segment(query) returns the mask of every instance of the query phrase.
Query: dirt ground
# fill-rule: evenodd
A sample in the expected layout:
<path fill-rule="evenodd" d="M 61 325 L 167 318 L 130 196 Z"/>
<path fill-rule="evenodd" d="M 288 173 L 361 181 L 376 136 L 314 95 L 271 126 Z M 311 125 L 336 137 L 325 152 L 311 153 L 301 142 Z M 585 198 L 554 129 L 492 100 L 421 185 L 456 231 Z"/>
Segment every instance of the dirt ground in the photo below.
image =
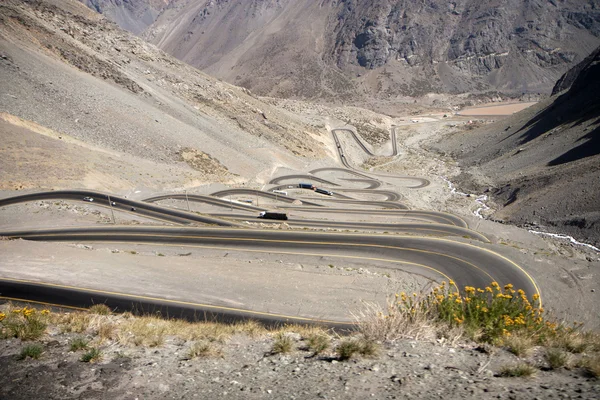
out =
<path fill-rule="evenodd" d="M 504 116 L 511 115 L 524 109 L 536 104 L 536 102 L 521 102 L 517 103 L 501 104 L 496 104 L 479 107 L 470 108 L 466 108 L 458 112 L 459 115 L 466 116 Z"/>

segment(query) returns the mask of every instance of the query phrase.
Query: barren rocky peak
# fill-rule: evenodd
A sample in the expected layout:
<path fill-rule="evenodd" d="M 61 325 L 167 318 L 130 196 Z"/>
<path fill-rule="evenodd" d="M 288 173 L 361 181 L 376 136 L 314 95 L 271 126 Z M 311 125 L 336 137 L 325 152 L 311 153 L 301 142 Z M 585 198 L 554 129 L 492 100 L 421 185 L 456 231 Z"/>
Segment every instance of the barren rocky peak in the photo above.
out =
<path fill-rule="evenodd" d="M 600 10 L 596 1 L 584 0 L 482 1 L 468 0 L 449 1 L 359 0 L 219 0 L 173 0 L 161 10 L 160 14 L 144 33 L 144 37 L 178 58 L 229 81 L 249 88 L 259 93 L 284 97 L 318 97 L 350 99 L 394 98 L 400 95 L 418 96 L 430 92 L 454 93 L 495 90 L 516 94 L 535 92 L 549 93 L 555 81 L 573 64 L 580 61 L 600 43 Z"/>

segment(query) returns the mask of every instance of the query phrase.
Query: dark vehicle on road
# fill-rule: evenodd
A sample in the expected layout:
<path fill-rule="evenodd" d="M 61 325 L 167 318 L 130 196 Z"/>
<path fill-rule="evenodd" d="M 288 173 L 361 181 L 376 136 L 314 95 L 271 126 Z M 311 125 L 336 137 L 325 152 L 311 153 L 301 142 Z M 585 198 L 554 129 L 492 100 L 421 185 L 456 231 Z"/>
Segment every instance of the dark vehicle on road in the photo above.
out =
<path fill-rule="evenodd" d="M 298 186 L 299 188 L 306 189 L 314 190 L 316 189 L 315 186 L 309 183 L 300 183 Z"/>
<path fill-rule="evenodd" d="M 266 212 L 264 211 L 259 214 L 258 218 L 266 219 L 281 220 L 288 220 L 287 214 L 285 213 L 271 212 Z"/>
<path fill-rule="evenodd" d="M 318 193 L 331 196 L 333 195 L 333 192 L 324 189 L 316 188 L 315 192 L 316 191 Z"/>

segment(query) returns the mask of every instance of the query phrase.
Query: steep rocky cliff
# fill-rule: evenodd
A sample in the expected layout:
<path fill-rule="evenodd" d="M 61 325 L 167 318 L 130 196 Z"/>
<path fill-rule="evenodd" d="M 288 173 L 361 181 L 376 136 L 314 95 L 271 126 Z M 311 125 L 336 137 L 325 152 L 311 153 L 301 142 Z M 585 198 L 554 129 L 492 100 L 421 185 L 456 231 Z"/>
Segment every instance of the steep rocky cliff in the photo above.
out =
<path fill-rule="evenodd" d="M 536 229 L 564 233 L 588 240 L 598 246 L 600 241 L 600 130 L 600 46 L 581 64 L 565 75 L 573 79 L 562 79 L 563 91 L 547 100 L 495 124 L 477 131 L 459 132 L 441 142 L 439 148 L 456 156 L 464 172 L 462 176 L 458 178 L 464 187 L 482 191 L 487 189 L 499 206 L 495 217 L 523 225 L 531 225 Z"/>
<path fill-rule="evenodd" d="M 496 90 L 513 94 L 543 92 L 549 94 L 554 83 L 570 66 L 580 61 L 600 43 L 600 5 L 595 0 L 493 0 L 484 2 L 473 0 L 442 1 L 370 0 L 172 0 L 143 34 L 146 39 L 179 58 L 222 78 L 265 95 L 346 99 L 395 99 L 402 95 L 419 96 L 429 92 L 463 93 Z M 119 0 L 85 0 L 89 2 L 119 3 Z M 129 0 L 140 4 L 151 0 Z"/>

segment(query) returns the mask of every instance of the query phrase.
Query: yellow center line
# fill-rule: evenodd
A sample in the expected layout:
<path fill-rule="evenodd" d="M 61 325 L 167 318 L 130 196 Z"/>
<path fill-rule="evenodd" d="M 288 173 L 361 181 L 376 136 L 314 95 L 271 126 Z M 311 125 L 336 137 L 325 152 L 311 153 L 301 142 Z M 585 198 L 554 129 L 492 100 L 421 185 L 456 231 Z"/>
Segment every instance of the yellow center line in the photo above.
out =
<path fill-rule="evenodd" d="M 463 259 L 445 254 L 426 250 L 374 244 L 359 244 L 332 242 L 300 241 L 248 238 L 211 237 L 188 235 L 183 236 L 179 235 L 168 235 L 167 238 L 182 239 L 210 239 L 224 241 L 239 241 L 254 242 L 277 243 L 300 244 L 310 244 L 330 246 L 336 246 L 353 247 L 358 246 L 362 247 L 383 248 L 387 249 L 411 251 L 420 253 L 431 254 L 452 259 L 468 265 L 479 271 L 488 277 L 491 282 L 496 280 L 491 275 L 479 267 Z M 135 233 L 116 233 L 115 235 L 137 237 L 164 238 L 166 237 L 155 234 Z M 92 236 L 97 234 L 106 236 L 105 232 L 77 233 L 69 233 L 69 235 L 80 236 L 78 235 Z M 36 235 L 36 237 L 55 236 L 62 236 L 61 232 L 54 234 L 44 234 Z M 432 267 L 414 263 L 417 265 L 431 269 L 441 274 L 446 277 L 446 276 L 436 269 Z M 368 259 L 380 261 L 385 259 L 380 259 L 356 256 L 356 258 Z M 338 255 L 316 254 L 321 256 L 346 257 L 342 255 Z M 104 242 L 120 242 L 109 239 L 105 240 L 99 239 Z M 261 250 L 260 252 L 280 252 L 276 250 L 272 251 Z M 310 253 L 288 253 L 291 254 L 306 254 L 310 255 Z M 401 262 L 409 263 L 406 260 Z"/>
<path fill-rule="evenodd" d="M 72 306 L 63 305 L 52 303 L 37 301 L 25 299 L 10 297 L 4 296 L 0 296 L 0 299 L 2 299 L 27 303 L 31 303 L 49 306 L 52 307 L 63 308 L 67 308 L 76 310 L 81 311 L 85 311 L 89 310 L 87 308 L 83 308 Z M 0 280 L 2 279 L 11 280 L 13 279 L 5 278 L 0 278 Z M 26 282 L 28 281 L 24 281 L 22 282 Z M 36 282 L 31 282 L 34 283 Z"/>
<path fill-rule="evenodd" d="M 62 289 L 69 289 L 107 295 L 127 297 L 132 299 L 145 300 L 167 303 L 175 305 L 181 305 L 208 308 L 227 311 L 233 311 L 242 313 L 273 317 L 292 320 L 310 322 L 316 322 L 334 324 L 352 324 L 352 322 L 340 321 L 302 317 L 291 316 L 280 314 L 247 310 L 230 307 L 205 304 L 185 301 L 173 300 L 162 298 L 123 293 L 118 292 L 72 286 L 45 282 L 32 281 L 13 278 L 0 277 L 1 280 L 18 283 L 22 283 Z M 87 310 L 80 308 L 76 308 L 82 310 Z M 58 305 L 56 307 L 62 307 Z"/>
<path fill-rule="evenodd" d="M 330 242 L 295 241 L 263 239 L 247 238 L 224 238 L 196 236 L 179 236 L 169 235 L 169 237 L 177 238 L 178 237 L 187 238 L 229 240 L 254 241 L 281 243 L 289 243 L 312 244 L 325 245 L 348 246 L 357 246 L 405 250 L 437 255 L 457 260 L 473 267 L 489 277 L 492 281 L 496 281 L 493 277 L 479 267 L 467 261 L 451 256 L 431 251 L 372 244 L 354 244 Z M 502 259 L 522 272 L 531 282 L 540 298 L 540 305 L 542 304 L 541 299 L 541 293 L 539 288 L 535 281 L 530 274 L 517 264 L 509 259 L 491 250 L 470 244 L 442 238 L 427 238 L 428 241 L 450 243 L 462 246 L 473 248 L 479 251 L 482 251 Z M 322 232 L 311 232 L 310 235 L 319 236 L 329 236 L 336 235 L 356 237 L 356 234 L 338 233 L 334 234 Z M 231 228 L 215 228 L 221 231 L 239 231 L 239 229 Z M 161 237 L 154 234 L 119 234 L 122 235 L 132 235 Z M 164 229 L 160 229 L 166 233 L 182 228 L 163 228 Z M 398 235 L 394 238 L 419 239 L 414 237 Z M 53 236 L 62 235 L 61 233 L 48 233 L 47 236 Z M 77 232 L 72 234 L 77 235 L 81 234 Z M 98 234 L 104 234 L 104 232 L 98 232 Z M 44 233 L 37 236 L 44 236 Z M 87 233 L 81 233 L 82 236 Z M 282 232 L 277 233 L 282 234 Z"/>

